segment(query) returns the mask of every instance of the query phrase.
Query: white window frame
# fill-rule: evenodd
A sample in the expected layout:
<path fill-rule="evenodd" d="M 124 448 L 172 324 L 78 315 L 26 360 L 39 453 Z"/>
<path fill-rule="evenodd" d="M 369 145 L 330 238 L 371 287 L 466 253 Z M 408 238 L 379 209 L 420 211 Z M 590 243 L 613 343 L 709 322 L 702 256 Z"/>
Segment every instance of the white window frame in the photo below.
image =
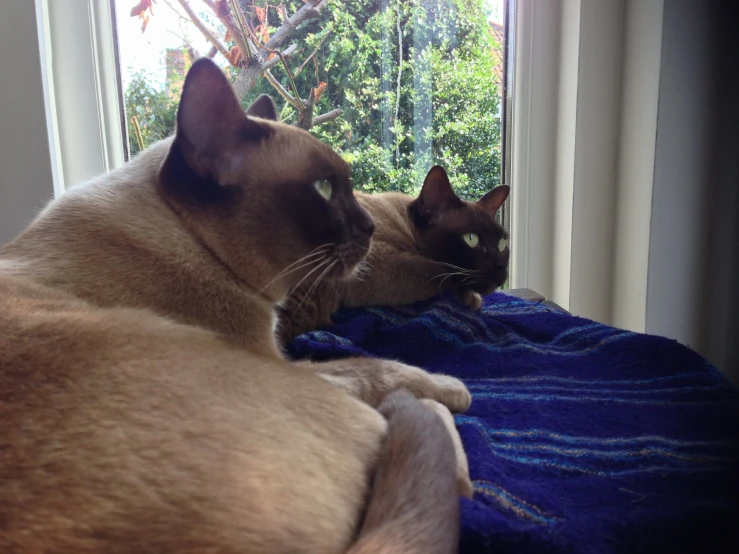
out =
<path fill-rule="evenodd" d="M 54 153 L 61 161 L 61 167 L 54 190 L 59 194 L 68 188 L 122 165 L 126 158 L 125 136 L 122 118 L 122 99 L 119 86 L 113 23 L 113 4 L 108 0 L 36 0 L 41 6 L 42 25 L 46 35 L 45 52 L 50 70 L 46 78 L 49 91 L 50 114 L 59 139 L 52 146 Z"/>

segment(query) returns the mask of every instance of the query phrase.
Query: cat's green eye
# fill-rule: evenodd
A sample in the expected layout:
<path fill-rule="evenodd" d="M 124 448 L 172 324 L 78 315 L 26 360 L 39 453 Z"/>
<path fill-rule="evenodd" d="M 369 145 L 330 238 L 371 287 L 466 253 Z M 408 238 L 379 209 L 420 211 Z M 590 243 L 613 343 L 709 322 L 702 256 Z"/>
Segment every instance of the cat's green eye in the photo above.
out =
<path fill-rule="evenodd" d="M 479 242 L 479 238 L 477 234 L 473 233 L 465 233 L 463 236 L 464 241 L 468 244 L 467 245 L 473 248 L 477 246 Z"/>
<path fill-rule="evenodd" d="M 501 238 L 499 241 L 498 246 L 498 251 L 502 253 L 505 249 L 507 246 L 507 241 L 505 238 Z"/>
<path fill-rule="evenodd" d="M 324 180 L 319 180 L 314 183 L 314 187 L 323 198 L 328 201 L 331 197 L 332 191 L 332 185 L 328 181 Z"/>

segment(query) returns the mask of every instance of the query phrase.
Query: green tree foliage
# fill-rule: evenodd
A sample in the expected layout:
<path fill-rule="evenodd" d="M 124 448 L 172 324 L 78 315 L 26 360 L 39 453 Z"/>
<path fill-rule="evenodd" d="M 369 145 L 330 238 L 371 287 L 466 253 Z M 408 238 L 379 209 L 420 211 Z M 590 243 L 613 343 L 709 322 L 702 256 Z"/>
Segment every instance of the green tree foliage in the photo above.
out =
<path fill-rule="evenodd" d="M 398 190 L 415 194 L 432 164 L 445 166 L 459 194 L 473 200 L 500 183 L 500 145 L 499 96 L 495 83 L 496 43 L 485 17 L 483 0 L 349 0 L 329 3 L 321 18 L 304 23 L 290 42 L 297 44 L 301 51 L 290 63 L 298 90 L 306 98 L 310 89 L 325 81 L 329 85 L 316 106 L 316 115 L 339 107 L 345 113 L 335 121 L 311 129 L 312 134 L 332 145 L 352 166 L 355 187 L 368 192 Z M 129 121 L 134 113 L 139 120 L 146 145 L 172 131 L 177 94 L 159 93 L 141 76 L 135 77 L 125 94 Z M 264 77 L 242 100 L 245 106 L 263 92 L 280 99 Z M 298 112 L 287 103 L 278 103 L 283 121 L 294 124 Z M 280 64 L 271 71 L 286 89 L 290 89 L 286 72 Z M 281 23 L 274 8 L 268 8 L 270 33 Z M 241 0 L 247 14 L 255 16 L 251 0 Z M 289 13 L 302 6 L 302 0 L 287 1 Z M 301 62 L 315 50 L 315 56 L 300 69 Z M 265 0 L 256 0 L 256 5 L 267 7 Z M 240 70 L 230 69 L 233 78 Z"/>
<path fill-rule="evenodd" d="M 144 148 L 157 141 L 167 137 L 173 132 L 176 118 L 176 112 L 179 95 L 171 94 L 168 87 L 163 89 L 155 85 L 155 81 L 141 71 L 134 74 L 125 92 L 126 115 L 128 124 L 129 147 L 131 155 L 138 153 L 141 149 L 139 142 L 143 142 Z"/>

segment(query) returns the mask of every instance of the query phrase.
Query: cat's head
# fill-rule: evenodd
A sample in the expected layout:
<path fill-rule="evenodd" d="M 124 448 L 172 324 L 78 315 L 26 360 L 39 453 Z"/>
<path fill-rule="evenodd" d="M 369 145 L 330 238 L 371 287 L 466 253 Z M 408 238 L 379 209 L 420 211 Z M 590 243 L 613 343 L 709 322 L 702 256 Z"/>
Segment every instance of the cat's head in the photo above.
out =
<path fill-rule="evenodd" d="M 477 202 L 463 201 L 455 194 L 445 170 L 439 166 L 434 166 L 427 175 L 418 198 L 411 203 L 410 212 L 416 229 L 418 250 L 421 254 L 443 264 L 448 274 L 446 284 L 457 290 L 469 289 L 482 294 L 488 294 L 504 283 L 508 276 L 509 249 L 507 233 L 495 219 L 495 215 L 508 196 L 510 188 L 506 185 L 497 186 Z"/>
<path fill-rule="evenodd" d="M 368 251 L 374 224 L 371 216 L 354 198 L 348 165 L 329 147 L 302 130 L 278 122 L 274 104 L 267 95 L 260 96 L 244 114 L 230 84 L 220 69 L 207 58 L 195 62 L 186 77 L 178 110 L 176 131 L 169 153 L 160 170 L 159 187 L 166 200 L 172 205 L 198 240 L 241 280 L 276 301 L 303 278 L 308 282 L 319 277 L 340 278 L 350 275 Z"/>

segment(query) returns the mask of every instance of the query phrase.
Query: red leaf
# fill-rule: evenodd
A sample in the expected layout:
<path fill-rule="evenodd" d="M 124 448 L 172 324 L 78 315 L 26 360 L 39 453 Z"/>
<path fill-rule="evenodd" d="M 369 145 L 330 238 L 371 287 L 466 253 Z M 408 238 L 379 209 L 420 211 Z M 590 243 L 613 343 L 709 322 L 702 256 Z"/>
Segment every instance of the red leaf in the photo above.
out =
<path fill-rule="evenodd" d="M 315 98 L 316 103 L 317 102 L 325 91 L 329 83 L 325 82 L 320 82 L 318 86 L 313 89 Z"/>
<path fill-rule="evenodd" d="M 134 17 L 138 16 L 143 18 L 142 14 L 148 9 L 151 10 L 152 8 L 152 0 L 140 0 L 138 4 L 131 9 L 130 16 Z"/>
<path fill-rule="evenodd" d="M 130 16 L 134 17 L 138 16 L 142 21 L 142 27 L 141 29 L 142 33 L 146 30 L 149 21 L 150 15 L 154 15 L 152 2 L 154 2 L 157 0 L 140 0 L 138 4 L 131 9 Z"/>
<path fill-rule="evenodd" d="M 254 6 L 256 13 L 258 19 L 259 19 L 260 23 L 264 23 L 266 15 L 266 11 L 265 9 L 258 6 Z"/>
<path fill-rule="evenodd" d="M 242 58 L 242 54 L 240 50 L 237 46 L 233 46 L 227 54 L 226 57 L 230 64 L 235 67 L 240 67 L 241 62 Z"/>

